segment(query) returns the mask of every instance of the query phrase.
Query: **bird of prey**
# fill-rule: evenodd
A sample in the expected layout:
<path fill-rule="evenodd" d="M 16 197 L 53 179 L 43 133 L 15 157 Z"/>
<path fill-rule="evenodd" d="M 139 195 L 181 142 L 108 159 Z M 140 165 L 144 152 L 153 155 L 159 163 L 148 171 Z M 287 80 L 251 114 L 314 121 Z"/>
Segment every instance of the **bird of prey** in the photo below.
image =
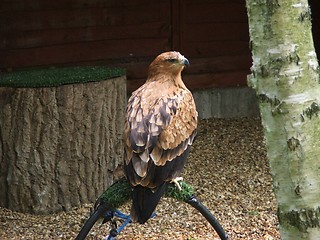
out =
<path fill-rule="evenodd" d="M 132 187 L 132 200 L 131 217 L 134 222 L 144 223 L 150 218 L 165 190 L 167 183 L 172 181 L 179 180 L 179 176 L 183 168 L 192 144 L 196 135 L 197 121 L 198 114 L 192 94 L 186 87 L 181 78 L 181 73 L 185 66 L 189 65 L 189 61 L 182 55 L 178 52 L 171 51 L 163 53 L 156 57 L 149 67 L 148 77 L 145 84 L 132 93 L 127 105 L 124 137 L 125 143 L 125 157 L 124 168 L 125 174 Z"/>

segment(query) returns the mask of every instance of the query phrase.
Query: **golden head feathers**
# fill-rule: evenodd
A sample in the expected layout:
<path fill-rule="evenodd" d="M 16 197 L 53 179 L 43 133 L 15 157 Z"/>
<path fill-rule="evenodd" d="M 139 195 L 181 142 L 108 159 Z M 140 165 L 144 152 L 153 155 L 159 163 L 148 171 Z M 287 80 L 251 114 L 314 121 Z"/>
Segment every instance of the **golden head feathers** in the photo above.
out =
<path fill-rule="evenodd" d="M 178 52 L 172 51 L 174 52 L 166 52 L 159 55 L 158 55 L 150 65 L 149 68 L 148 76 L 148 80 L 155 80 L 154 77 L 155 76 L 159 74 L 172 75 L 179 75 L 183 69 L 184 67 L 189 65 L 189 62 L 187 58 L 186 58 Z"/>

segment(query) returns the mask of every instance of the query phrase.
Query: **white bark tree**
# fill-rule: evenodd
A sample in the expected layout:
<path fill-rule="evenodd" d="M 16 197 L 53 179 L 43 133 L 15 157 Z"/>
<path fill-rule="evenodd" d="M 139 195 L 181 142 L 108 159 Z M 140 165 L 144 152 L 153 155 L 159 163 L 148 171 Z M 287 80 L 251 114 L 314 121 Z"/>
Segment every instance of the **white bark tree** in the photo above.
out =
<path fill-rule="evenodd" d="M 314 47 L 311 29 L 311 12 L 307 0 L 246 0 L 251 41 L 250 43 L 253 59 L 252 73 L 248 79 L 248 83 L 256 90 L 259 101 L 261 116 L 264 129 L 268 157 L 274 184 L 274 189 L 278 206 L 278 216 L 280 224 L 280 232 L 282 240 L 291 239 L 320 239 L 320 112 L 320 92 L 318 63 Z"/>

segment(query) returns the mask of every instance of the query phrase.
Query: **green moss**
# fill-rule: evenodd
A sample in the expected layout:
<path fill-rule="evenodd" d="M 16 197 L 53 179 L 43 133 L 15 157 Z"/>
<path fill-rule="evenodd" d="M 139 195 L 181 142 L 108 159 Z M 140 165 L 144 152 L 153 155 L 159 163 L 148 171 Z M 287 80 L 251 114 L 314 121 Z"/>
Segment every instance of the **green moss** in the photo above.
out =
<path fill-rule="evenodd" d="M 131 199 L 131 187 L 127 180 L 124 178 L 122 178 L 109 187 L 100 197 L 100 199 L 101 199 L 106 203 L 110 210 L 112 209 L 113 210 L 118 208 L 124 204 L 129 200 Z"/>
<path fill-rule="evenodd" d="M 110 210 L 112 209 L 113 210 L 118 208 L 124 204 L 129 200 L 131 199 L 131 187 L 127 180 L 125 178 L 121 178 L 121 179 L 117 181 L 106 190 L 100 197 L 100 199 L 104 201 Z M 184 201 L 184 202 L 190 199 L 194 193 L 193 187 L 183 181 L 179 182 L 179 183 L 182 189 L 181 192 L 175 184 L 169 184 L 166 190 L 165 195 L 165 196 L 170 197 L 171 197 L 178 200 L 179 201 Z"/>
<path fill-rule="evenodd" d="M 125 70 L 120 68 L 111 68 L 100 66 L 92 67 L 86 66 L 84 67 L 68 67 L 64 68 L 44 69 L 38 69 L 19 71 L 1 74 L 0 77 L 0 87 L 13 87 L 17 88 L 28 87 L 34 88 L 41 87 L 54 87 L 67 84 L 82 83 L 96 81 L 100 81 L 112 78 L 123 76 L 126 74 Z"/>
<path fill-rule="evenodd" d="M 165 194 L 167 197 L 171 197 L 180 201 L 184 201 L 185 202 L 191 198 L 194 193 L 194 190 L 192 186 L 183 181 L 179 182 L 179 183 L 182 189 L 181 192 L 175 184 L 170 184 L 167 189 L 165 193 Z"/>

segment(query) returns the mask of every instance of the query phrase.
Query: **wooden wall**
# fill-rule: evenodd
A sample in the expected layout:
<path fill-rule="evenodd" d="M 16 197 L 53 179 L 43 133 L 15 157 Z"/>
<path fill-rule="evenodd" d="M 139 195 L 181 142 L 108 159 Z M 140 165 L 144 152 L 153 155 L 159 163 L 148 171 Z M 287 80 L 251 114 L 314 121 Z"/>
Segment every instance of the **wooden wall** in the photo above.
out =
<path fill-rule="evenodd" d="M 191 67 L 185 70 L 184 78 L 187 85 L 192 89 L 235 86 L 245 86 L 251 63 L 250 52 L 248 48 L 249 43 L 248 28 L 245 5 L 245 0 L 160 0 L 156 1 L 144 0 L 57 0 L 53 1 L 45 0 L 2 0 L 0 11 L 0 68 L 4 70 L 14 70 L 22 68 L 45 66 L 80 65 L 94 65 L 99 64 L 126 67 L 128 74 L 128 88 L 131 92 L 144 82 L 146 77 L 148 64 L 159 53 L 170 50 L 179 50 L 191 61 Z"/>
<path fill-rule="evenodd" d="M 20 0 L 4 0 L 7 2 L 1 6 L 6 9 L 1 13 L 0 20 L 3 25 L 0 44 L 1 50 L 5 50 L 1 62 L 5 67 L 24 67 L 44 65 L 84 62 L 135 57 L 142 57 L 152 55 L 160 49 L 168 48 L 169 44 L 170 1 L 153 2 L 146 0 L 127 1 L 123 0 L 104 1 L 100 0 L 59 0 L 53 1 L 31 0 L 25 0 L 23 5 Z"/>
<path fill-rule="evenodd" d="M 249 49 L 249 35 L 246 8 L 244 0 L 202 0 L 198 1 L 188 0 L 181 0 L 180 41 L 180 48 L 183 53 L 191 59 L 191 67 L 186 71 L 189 75 L 186 77 L 190 87 L 199 88 L 225 87 L 232 86 L 246 86 L 246 76 L 250 73 L 251 59 L 251 53 Z"/>

